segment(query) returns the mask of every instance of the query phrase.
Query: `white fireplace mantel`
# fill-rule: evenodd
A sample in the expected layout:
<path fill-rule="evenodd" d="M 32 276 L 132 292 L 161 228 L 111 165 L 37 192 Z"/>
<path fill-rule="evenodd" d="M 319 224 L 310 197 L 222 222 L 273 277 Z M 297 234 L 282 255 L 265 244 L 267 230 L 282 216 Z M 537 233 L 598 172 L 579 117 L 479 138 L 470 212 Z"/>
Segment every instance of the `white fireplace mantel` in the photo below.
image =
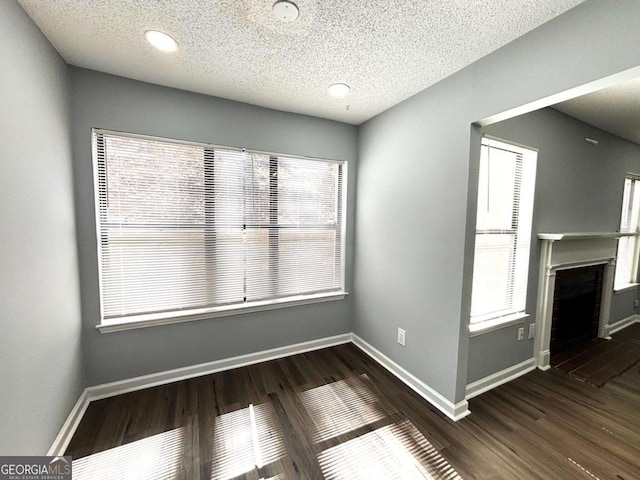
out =
<path fill-rule="evenodd" d="M 584 240 L 604 238 L 611 238 L 618 239 L 624 236 L 633 236 L 633 233 L 609 232 L 572 232 L 570 233 L 539 233 L 538 238 L 542 240 L 549 240 L 553 241 L 564 240 Z"/>
<path fill-rule="evenodd" d="M 534 358 L 536 366 L 543 370 L 550 368 L 550 344 L 556 272 L 559 270 L 584 267 L 602 264 L 605 268 L 603 280 L 598 336 L 605 339 L 608 335 L 611 300 L 613 291 L 614 273 L 616 260 L 617 240 L 623 236 L 634 235 L 617 232 L 571 232 L 569 233 L 539 233 L 538 237 L 542 242 L 540 260 L 539 283 L 536 320 L 537 330 L 534 345 Z"/>

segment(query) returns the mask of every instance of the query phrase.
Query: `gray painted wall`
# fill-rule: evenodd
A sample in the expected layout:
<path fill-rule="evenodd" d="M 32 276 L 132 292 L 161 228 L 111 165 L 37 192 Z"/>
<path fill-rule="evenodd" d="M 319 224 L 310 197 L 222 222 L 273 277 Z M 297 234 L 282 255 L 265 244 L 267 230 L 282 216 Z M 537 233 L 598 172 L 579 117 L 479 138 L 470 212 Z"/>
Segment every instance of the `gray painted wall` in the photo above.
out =
<path fill-rule="evenodd" d="M 94 127 L 276 152 L 345 160 L 349 162 L 349 195 L 347 207 L 347 290 L 351 289 L 357 143 L 357 128 L 346 124 L 266 109 L 231 101 L 153 85 L 82 69 L 71 68 L 72 132 L 77 204 L 78 232 L 83 308 L 83 342 L 89 385 L 97 384 L 210 361 L 350 332 L 352 313 L 350 296 L 344 300 L 213 319 L 106 334 L 101 334 L 94 328 L 99 322 L 99 299 L 91 144 L 91 128 Z"/>
<path fill-rule="evenodd" d="M 640 291 L 637 287 L 629 290 L 625 290 L 620 292 L 615 292 L 612 301 L 610 316 L 611 322 L 622 320 L 640 312 L 638 308 L 634 308 L 633 304 L 635 300 L 640 299 Z"/>
<path fill-rule="evenodd" d="M 361 126 L 358 179 L 356 274 L 354 292 L 356 311 L 354 332 L 446 397 L 451 399 L 457 374 L 461 284 L 465 228 L 467 161 L 470 140 L 457 138 L 455 134 L 468 135 L 468 106 L 464 101 L 464 95 L 456 96 L 467 87 L 455 78 L 442 82 Z M 406 329 L 406 348 L 396 344 L 397 327 Z M 461 132 L 460 125 L 466 125 L 466 132 Z"/>
<path fill-rule="evenodd" d="M 640 66 L 640 11 L 635 0 L 604 2 L 591 0 L 366 123 L 360 128 L 160 87 L 75 68 L 69 69 L 14 1 L 0 1 L 0 102 L 2 106 L 0 156 L 4 174 L 0 178 L 0 219 L 7 227 L 0 232 L 0 320 L 4 333 L 1 347 L 0 390 L 0 454 L 44 453 L 84 386 L 354 331 L 452 401 L 462 400 L 467 379 L 468 324 L 475 202 L 469 158 L 476 158 L 479 135 L 472 122 L 629 68 Z M 350 162 L 348 214 L 347 285 L 354 299 L 112 334 L 98 334 L 97 263 L 89 128 L 97 127 L 289 153 L 344 159 Z M 471 343 L 471 360 L 499 351 L 485 371 L 469 371 L 470 379 L 520 359 L 523 351 L 511 348 L 514 335 L 507 328 L 491 336 L 480 336 Z M 592 216 L 580 215 L 569 220 L 551 216 L 544 228 L 557 221 L 591 226 Z M 614 315 L 624 316 L 633 291 L 614 299 Z M 76 249 L 76 227 L 82 289 L 82 323 L 80 319 Z M 407 328 L 407 347 L 403 349 L 395 343 L 396 326 Z M 357 252 L 354 258 L 354 211 L 357 206 Z M 613 207 L 597 205 L 599 215 L 609 215 Z M 358 147 L 358 203 L 354 202 Z M 70 74 L 71 93 L 66 89 Z M 68 107 L 71 101 L 71 130 Z M 74 227 L 74 185 L 76 222 Z"/>
<path fill-rule="evenodd" d="M 527 310 L 531 315 L 524 327 L 528 332 L 528 323 L 535 323 L 536 303 L 538 288 L 540 244 L 536 236 L 539 232 L 596 231 L 618 231 L 619 227 L 624 176 L 626 172 L 640 172 L 640 146 L 604 132 L 552 109 L 547 108 L 486 127 L 484 133 L 539 149 L 538 156 L 532 242 L 527 302 Z M 533 354 L 533 340 L 517 341 L 517 329 L 523 325 L 516 325 L 469 339 L 468 383 L 472 382 L 490 374 L 531 358 Z M 634 314 L 633 302 L 637 292 L 634 290 L 613 295 L 610 321 L 614 322 Z M 597 147 L 586 143 L 584 137 L 596 138 L 600 142 Z M 472 168 L 478 169 L 476 160 Z"/>
<path fill-rule="evenodd" d="M 586 2 L 362 125 L 360 129 L 354 294 L 355 310 L 354 331 L 448 399 L 457 403 L 465 397 L 469 341 L 468 329 L 475 220 L 475 188 L 469 184 L 470 158 L 477 156 L 478 132 L 470 125 L 488 117 L 640 65 L 640 51 L 634 46 L 640 43 L 640 11 L 636 0 L 605 2 L 595 0 Z M 407 328 L 407 347 L 401 347 L 395 342 L 397 326 Z"/>
<path fill-rule="evenodd" d="M 68 108 L 68 83 L 66 65 L 21 8 L 14 1 L 0 1 L 0 173 L 0 330 L 0 455 L 45 455 L 83 388 L 80 340 L 81 324 L 71 165 Z"/>

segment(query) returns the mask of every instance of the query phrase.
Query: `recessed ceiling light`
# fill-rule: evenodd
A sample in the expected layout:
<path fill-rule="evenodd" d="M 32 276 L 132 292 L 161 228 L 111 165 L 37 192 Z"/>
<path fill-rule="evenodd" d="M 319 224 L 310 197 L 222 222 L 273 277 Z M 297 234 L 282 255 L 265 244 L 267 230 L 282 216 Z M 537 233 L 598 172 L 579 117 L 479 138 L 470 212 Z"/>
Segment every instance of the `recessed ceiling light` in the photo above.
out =
<path fill-rule="evenodd" d="M 297 6 L 292 2 L 285 0 L 281 0 L 274 3 L 272 9 L 273 13 L 276 18 L 284 22 L 290 22 L 294 21 L 298 18 L 299 14 L 299 10 Z"/>
<path fill-rule="evenodd" d="M 328 90 L 330 94 L 331 95 L 335 97 L 343 97 L 347 95 L 349 93 L 350 89 L 349 85 L 342 83 L 336 83 L 329 86 Z"/>
<path fill-rule="evenodd" d="M 177 42 L 172 37 L 165 33 L 158 31 L 153 30 L 145 31 L 145 37 L 148 42 L 153 46 L 158 49 L 165 52 L 174 52 L 177 48 Z"/>

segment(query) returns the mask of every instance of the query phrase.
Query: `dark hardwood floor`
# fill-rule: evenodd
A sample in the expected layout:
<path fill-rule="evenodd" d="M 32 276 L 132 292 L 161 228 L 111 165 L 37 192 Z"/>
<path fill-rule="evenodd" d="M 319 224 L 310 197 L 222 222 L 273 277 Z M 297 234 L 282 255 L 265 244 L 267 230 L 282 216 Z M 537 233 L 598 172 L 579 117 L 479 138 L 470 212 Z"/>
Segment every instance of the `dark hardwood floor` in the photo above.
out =
<path fill-rule="evenodd" d="M 66 452 L 74 457 L 74 479 L 101 478 L 270 479 L 413 479 L 640 479 L 640 367 L 635 366 L 600 389 L 580 382 L 557 370 L 535 371 L 469 401 L 472 415 L 454 424 L 353 345 L 343 345 L 92 402 Z"/>
<path fill-rule="evenodd" d="M 551 361 L 552 366 L 567 373 L 577 379 L 599 387 L 640 361 L 640 324 L 636 323 L 612 335 L 610 340 L 598 338 L 587 341 L 568 350 L 557 354 L 552 354 Z"/>

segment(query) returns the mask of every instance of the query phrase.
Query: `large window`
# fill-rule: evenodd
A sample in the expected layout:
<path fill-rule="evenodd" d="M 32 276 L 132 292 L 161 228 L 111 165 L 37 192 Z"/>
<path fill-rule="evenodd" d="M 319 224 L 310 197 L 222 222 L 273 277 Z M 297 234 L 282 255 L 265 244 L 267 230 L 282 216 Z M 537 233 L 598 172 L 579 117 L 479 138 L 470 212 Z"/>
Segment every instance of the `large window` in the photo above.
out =
<path fill-rule="evenodd" d="M 481 148 L 478 194 L 471 314 L 471 330 L 476 331 L 492 325 L 503 323 L 524 314 L 526 298 L 537 153 L 532 150 L 483 137 Z"/>
<path fill-rule="evenodd" d="M 638 238 L 633 235 L 620 238 L 618 242 L 618 251 L 615 275 L 614 289 L 618 290 L 623 289 L 637 283 L 638 259 Z M 620 232 L 627 233 L 638 233 L 639 229 L 640 209 L 640 176 L 629 174 L 625 177 L 624 186 L 623 199 L 620 228 Z"/>
<path fill-rule="evenodd" d="M 202 316 L 277 305 L 288 302 L 324 299 L 344 292 L 343 180 L 346 175 L 346 163 L 286 156 L 94 130 L 102 325 Z"/>

